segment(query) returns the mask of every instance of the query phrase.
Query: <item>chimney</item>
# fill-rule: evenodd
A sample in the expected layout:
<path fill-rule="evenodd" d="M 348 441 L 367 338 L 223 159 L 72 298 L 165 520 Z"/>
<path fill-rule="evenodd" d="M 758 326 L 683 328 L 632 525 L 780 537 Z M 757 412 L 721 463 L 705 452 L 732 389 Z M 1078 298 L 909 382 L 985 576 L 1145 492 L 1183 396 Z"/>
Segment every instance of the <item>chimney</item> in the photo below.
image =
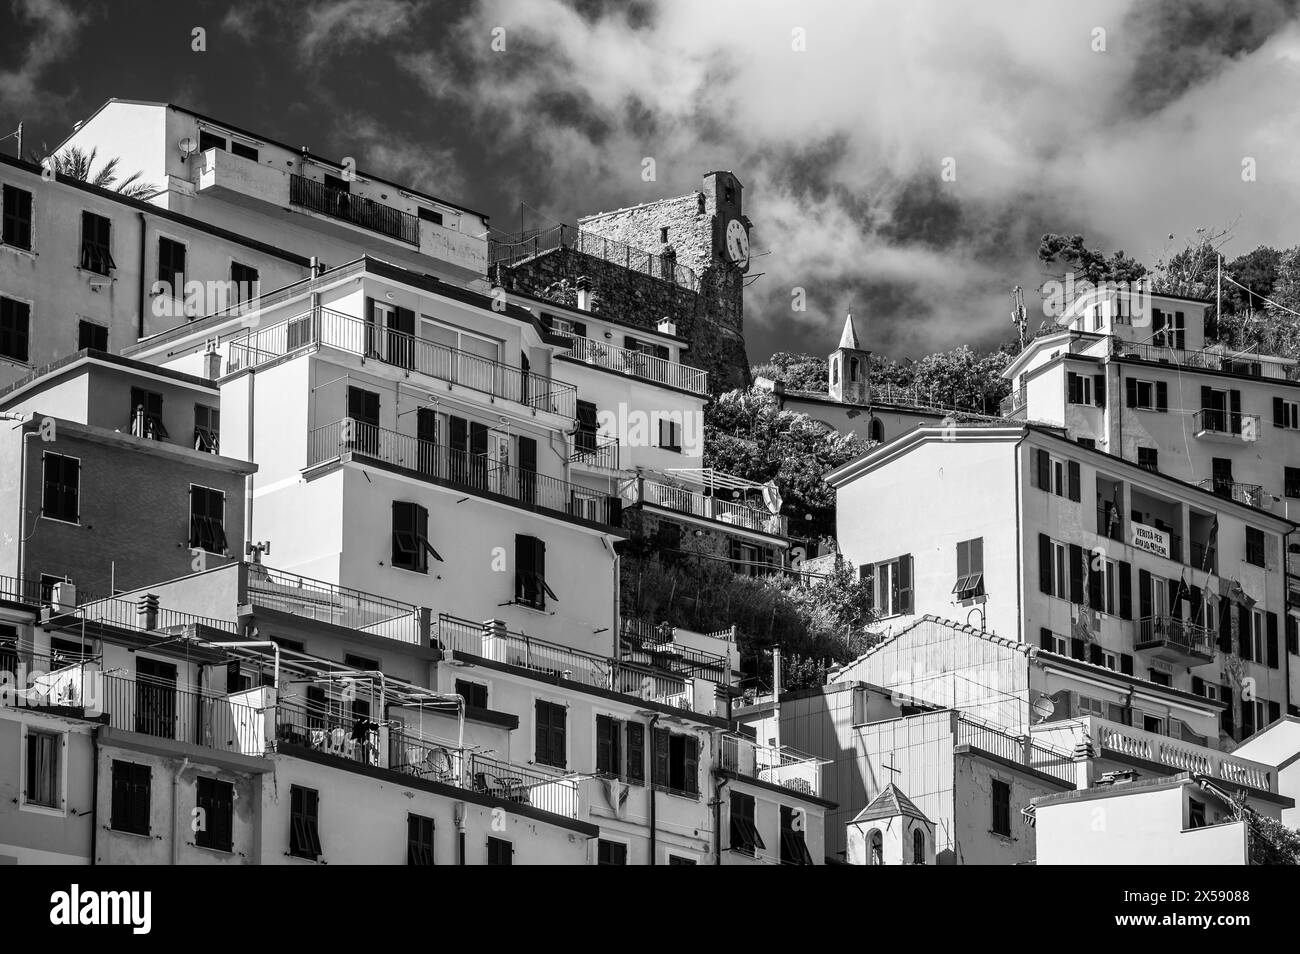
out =
<path fill-rule="evenodd" d="M 216 339 L 210 339 L 207 343 L 207 349 L 204 355 L 204 375 L 207 380 L 215 381 L 220 377 L 221 359 L 216 346 Z"/>
<path fill-rule="evenodd" d="M 576 279 L 577 297 L 577 310 L 590 311 L 591 297 L 591 284 L 588 276 L 581 276 Z"/>
<path fill-rule="evenodd" d="M 670 316 L 665 316 L 657 323 L 658 330 L 662 333 L 676 336 L 676 324 L 672 320 Z"/>

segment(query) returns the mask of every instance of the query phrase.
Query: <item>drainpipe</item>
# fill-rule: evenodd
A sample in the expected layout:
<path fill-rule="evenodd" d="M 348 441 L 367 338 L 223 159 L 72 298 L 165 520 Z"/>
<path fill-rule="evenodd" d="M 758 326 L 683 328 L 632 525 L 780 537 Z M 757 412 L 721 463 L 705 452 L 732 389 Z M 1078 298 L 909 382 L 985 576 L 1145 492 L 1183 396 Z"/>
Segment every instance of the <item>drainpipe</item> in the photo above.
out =
<path fill-rule="evenodd" d="M 140 223 L 140 236 L 139 257 L 140 267 L 138 297 L 138 338 L 143 339 L 146 335 L 145 312 L 147 272 L 146 267 L 147 221 L 143 211 L 137 211 Z"/>
<path fill-rule="evenodd" d="M 728 784 L 728 780 L 724 778 L 715 784 L 715 795 L 713 807 L 714 823 L 714 866 L 721 866 L 721 801 L 722 789 Z"/>
<path fill-rule="evenodd" d="M 466 823 L 465 819 L 466 811 L 466 806 L 463 802 L 457 804 L 456 815 L 458 849 L 458 855 L 457 864 L 463 867 L 466 863 Z"/>
<path fill-rule="evenodd" d="M 1015 492 L 1015 526 L 1016 564 L 1018 568 L 1023 565 L 1021 515 L 1022 500 L 1021 493 L 1021 449 L 1028 435 L 1027 429 L 1016 443 L 1013 453 L 1013 477 Z M 1027 643 L 1026 635 L 1023 631 L 1023 605 L 1021 573 L 1016 572 L 1016 619 L 1022 628 L 1021 639 Z M 1026 672 L 1026 708 L 1024 716 L 1027 725 L 1029 721 L 1028 702 L 1029 678 Z M 954 706 L 957 699 L 954 693 Z"/>
<path fill-rule="evenodd" d="M 25 543 L 27 536 L 26 528 L 27 524 L 26 515 L 25 481 L 27 464 L 27 440 L 40 432 L 24 430 L 21 440 L 19 478 L 19 527 L 16 562 L 16 575 L 20 583 L 24 578 Z M 35 414 L 27 415 L 18 412 L 0 412 L 0 420 L 13 420 L 19 422 L 18 426 L 22 426 L 30 420 L 35 420 Z"/>
<path fill-rule="evenodd" d="M 171 864 L 175 867 L 179 862 L 179 843 L 180 837 L 178 829 L 178 808 L 180 781 L 181 774 L 188 767 L 189 759 L 187 755 L 174 775 L 172 783 L 172 837 Z"/>
<path fill-rule="evenodd" d="M 251 463 L 254 459 L 254 413 L 256 368 L 249 368 L 247 379 L 246 460 Z M 248 552 L 248 547 L 253 541 L 254 473 L 249 472 L 245 477 L 245 553 L 241 555 L 241 560 Z"/>
<path fill-rule="evenodd" d="M 651 747 L 649 806 L 650 850 L 650 865 L 657 865 L 656 790 L 656 771 L 655 742 L 654 738 L 655 728 L 661 716 L 657 712 L 652 718 L 650 724 L 650 749 Z"/>
<path fill-rule="evenodd" d="M 100 737 L 103 725 L 101 724 L 96 726 L 92 734 L 92 755 L 93 759 L 92 770 L 91 827 L 90 850 L 90 866 L 96 866 L 99 793 L 99 771 Z"/>

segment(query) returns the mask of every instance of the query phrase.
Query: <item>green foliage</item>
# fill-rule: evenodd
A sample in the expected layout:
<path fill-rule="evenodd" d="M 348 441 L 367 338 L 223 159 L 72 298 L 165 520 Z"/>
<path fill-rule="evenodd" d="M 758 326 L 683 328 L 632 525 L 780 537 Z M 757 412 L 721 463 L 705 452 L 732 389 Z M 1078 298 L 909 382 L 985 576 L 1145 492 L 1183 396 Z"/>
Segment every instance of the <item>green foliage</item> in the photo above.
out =
<path fill-rule="evenodd" d="M 156 186 L 140 181 L 141 172 L 137 171 L 119 183 L 118 169 L 119 158 L 115 157 L 107 161 L 95 172 L 94 168 L 97 157 L 97 149 L 93 148 L 87 153 L 75 145 L 51 157 L 56 174 L 60 177 L 85 182 L 100 188 L 112 190 L 126 197 L 144 199 L 153 195 L 159 191 Z M 43 163 L 45 157 L 29 152 L 30 162 Z M 48 147 L 43 143 L 43 148 L 48 157 Z"/>
<path fill-rule="evenodd" d="M 1300 865 L 1300 831 L 1291 829 L 1278 820 L 1262 815 L 1247 805 L 1243 796 L 1236 796 L 1233 805 L 1234 819 L 1247 821 L 1249 836 L 1249 859 L 1251 864 L 1266 865 Z"/>
<path fill-rule="evenodd" d="M 825 579 L 780 575 L 753 577 L 736 574 L 727 562 L 681 555 L 656 554 L 652 543 L 644 543 L 623 553 L 621 583 L 624 615 L 661 622 L 700 632 L 714 632 L 736 625 L 743 671 L 770 683 L 771 663 L 764 651 L 779 645 L 784 659 L 782 685 L 786 690 L 823 684 L 826 662 L 843 663 L 857 656 L 870 644 L 870 580 L 860 580 L 846 567 L 838 567 Z"/>
<path fill-rule="evenodd" d="M 1104 253 L 1084 246 L 1084 236 L 1079 234 L 1069 235 L 1047 233 L 1042 236 L 1037 254 L 1039 261 L 1045 265 L 1055 265 L 1064 266 L 1064 271 L 1074 274 L 1076 280 L 1085 279 L 1095 284 L 1105 281 L 1120 282 L 1132 282 L 1147 275 L 1146 267 L 1120 250 L 1115 252 L 1107 259 Z"/>
<path fill-rule="evenodd" d="M 782 512 L 788 515 L 791 534 L 805 539 L 835 535 L 835 494 L 823 477 L 832 470 L 865 454 L 869 444 L 860 437 L 843 435 L 804 414 L 780 410 L 772 393 L 753 388 L 728 392 L 705 408 L 705 465 L 760 483 L 774 479 L 784 499 Z"/>
<path fill-rule="evenodd" d="M 775 380 L 782 380 L 789 390 L 820 393 L 828 393 L 828 358 L 805 354 L 779 352 L 772 355 L 768 362 L 751 368 L 751 377 L 763 376 Z"/>

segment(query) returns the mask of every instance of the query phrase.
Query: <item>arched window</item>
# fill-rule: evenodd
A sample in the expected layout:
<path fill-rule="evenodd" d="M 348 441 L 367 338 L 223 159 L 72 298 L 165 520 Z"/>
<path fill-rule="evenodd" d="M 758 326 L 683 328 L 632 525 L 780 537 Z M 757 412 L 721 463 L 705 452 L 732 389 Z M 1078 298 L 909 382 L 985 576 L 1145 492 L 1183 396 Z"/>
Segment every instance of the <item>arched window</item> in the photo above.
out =
<path fill-rule="evenodd" d="M 859 363 L 858 359 L 856 357 L 850 358 L 849 365 L 849 379 L 851 383 L 856 383 L 858 379 Z"/>
<path fill-rule="evenodd" d="M 870 423 L 869 430 L 869 440 L 877 442 L 884 442 L 885 436 L 883 422 L 877 418 L 873 418 Z"/>
<path fill-rule="evenodd" d="M 833 386 L 839 384 L 839 359 L 838 357 L 831 361 L 831 383 Z"/>
<path fill-rule="evenodd" d="M 883 845 L 881 833 L 878 829 L 872 829 L 868 834 L 868 865 L 883 865 Z"/>
<path fill-rule="evenodd" d="M 923 831 L 919 827 L 913 830 L 913 864 L 917 865 L 921 865 L 925 864 L 925 837 Z"/>

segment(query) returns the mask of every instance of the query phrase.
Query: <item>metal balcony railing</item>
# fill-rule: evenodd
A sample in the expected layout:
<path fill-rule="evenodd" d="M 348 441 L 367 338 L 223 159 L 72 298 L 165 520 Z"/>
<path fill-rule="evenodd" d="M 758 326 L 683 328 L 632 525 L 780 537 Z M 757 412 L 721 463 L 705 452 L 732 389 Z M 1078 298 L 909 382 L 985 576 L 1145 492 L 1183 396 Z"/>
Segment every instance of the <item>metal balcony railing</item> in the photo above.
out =
<path fill-rule="evenodd" d="M 502 463 L 487 456 L 459 450 L 349 418 L 311 430 L 309 437 L 309 467 L 349 454 L 395 465 L 410 473 L 430 478 L 472 491 L 507 498 L 525 509 L 545 511 L 583 519 L 609 527 L 619 527 L 622 523 L 621 499 L 564 480 Z"/>
<path fill-rule="evenodd" d="M 1089 716 L 1089 737 L 1100 741 L 1101 757 L 1112 752 L 1165 766 L 1174 771 L 1189 771 L 1248 786 L 1260 791 L 1276 791 L 1273 775 L 1265 765 L 1140 729 Z"/>
<path fill-rule="evenodd" d="M 1015 417 L 1027 407 L 1027 387 L 1022 385 L 1001 401 L 999 405 L 1000 413 L 1005 417 L 1011 418 Z"/>
<path fill-rule="evenodd" d="M 247 575 L 247 598 L 252 605 L 320 621 L 413 645 L 423 645 L 420 611 L 416 606 L 377 595 L 271 568 L 263 564 L 245 563 Z"/>
<path fill-rule="evenodd" d="M 823 761 L 785 746 L 778 747 L 760 744 L 743 736 L 725 735 L 722 740 L 720 767 L 726 771 L 809 795 L 821 797 L 821 769 Z"/>
<path fill-rule="evenodd" d="M 38 606 L 43 602 L 41 583 L 37 580 L 30 580 L 12 576 L 0 575 L 0 600 L 24 604 L 30 606 Z"/>
<path fill-rule="evenodd" d="M 631 503 L 646 503 L 740 527 L 784 537 L 787 532 L 787 519 L 785 515 L 772 513 L 765 508 L 752 507 L 694 491 L 688 488 L 637 477 L 625 482 L 621 487 L 623 499 Z"/>
<path fill-rule="evenodd" d="M 290 177 L 290 203 L 373 231 L 419 247 L 419 221 L 417 216 L 392 208 L 374 200 L 328 186 L 322 183 L 293 173 Z"/>
<path fill-rule="evenodd" d="M 709 395 L 707 371 L 675 363 L 660 357 L 575 335 L 572 339 L 570 350 L 566 356 L 590 364 L 628 374 L 655 383 L 674 387 L 702 395 Z"/>
<path fill-rule="evenodd" d="M 1259 414 L 1232 412 L 1220 409 L 1202 409 L 1194 415 L 1194 430 L 1198 433 L 1208 433 L 1241 436 L 1243 440 L 1257 439 L 1260 434 L 1260 418 Z"/>
<path fill-rule="evenodd" d="M 579 431 L 574 440 L 574 449 L 569 458 L 571 463 L 580 463 L 590 466 L 617 470 L 619 466 L 619 444 L 616 438 L 599 436 Z"/>
<path fill-rule="evenodd" d="M 639 273 L 643 273 L 693 291 L 699 291 L 700 279 L 692 269 L 677 263 L 674 257 L 652 253 L 577 227 L 561 224 L 544 229 L 535 229 L 489 239 L 489 264 L 507 266 L 558 248 L 568 248 Z"/>
<path fill-rule="evenodd" d="M 1135 358 L 1146 362 L 1210 370 L 1266 379 L 1292 381 L 1300 380 L 1300 368 L 1294 365 L 1250 360 L 1250 355 L 1230 355 L 1218 350 L 1207 349 L 1192 351 L 1143 343 L 1131 343 L 1115 337 L 1112 341 L 1112 353 L 1118 356 Z"/>
<path fill-rule="evenodd" d="M 1074 786 L 1076 781 L 1076 774 L 1071 755 L 1036 742 L 1029 737 L 1016 737 L 994 726 L 988 725 L 962 714 L 957 721 L 957 744 L 966 745 L 1016 764 L 1024 765 L 1057 778 Z"/>
<path fill-rule="evenodd" d="M 159 738 L 191 743 L 209 748 L 257 756 L 265 754 L 265 712 L 260 708 L 231 700 L 225 696 L 192 691 L 161 680 L 103 674 L 99 678 L 100 686 L 99 709 L 108 714 L 110 726 Z"/>
<path fill-rule="evenodd" d="M 1200 480 L 1196 485 L 1201 488 L 1210 491 L 1218 496 L 1261 509 L 1267 509 L 1267 505 L 1264 490 L 1261 485 L 1236 482 L 1231 480 L 1212 477 Z"/>
<path fill-rule="evenodd" d="M 567 818 L 578 818 L 579 791 L 577 779 L 550 775 L 476 753 L 469 755 L 466 787 L 473 791 L 529 806 Z"/>
<path fill-rule="evenodd" d="M 1163 645 L 1180 650 L 1188 655 L 1213 658 L 1216 647 L 1215 636 L 1205 627 L 1175 617 L 1165 616 L 1149 616 L 1139 620 L 1136 648 L 1141 649 Z"/>
<path fill-rule="evenodd" d="M 227 362 L 227 373 L 258 366 L 310 346 L 326 346 L 379 361 L 457 385 L 571 419 L 576 417 L 576 386 L 540 374 L 391 329 L 387 329 L 329 309 L 315 308 L 232 341 Z"/>

